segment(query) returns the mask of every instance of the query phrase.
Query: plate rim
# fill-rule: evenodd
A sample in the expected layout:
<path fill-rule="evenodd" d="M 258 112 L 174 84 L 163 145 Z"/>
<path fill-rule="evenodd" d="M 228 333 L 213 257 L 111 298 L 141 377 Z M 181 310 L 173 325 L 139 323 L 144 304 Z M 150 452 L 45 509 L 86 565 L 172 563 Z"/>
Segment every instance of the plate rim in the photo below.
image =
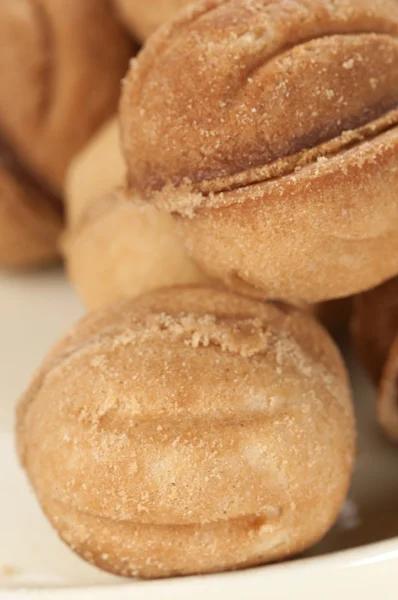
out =
<path fill-rule="evenodd" d="M 388 539 L 338 551 L 318 556 L 310 556 L 272 564 L 267 564 L 239 570 L 207 574 L 149 580 L 120 578 L 120 583 L 95 584 L 64 586 L 54 585 L 29 587 L 25 584 L 0 587 L 0 599 L 3 592 L 7 592 L 9 598 L 18 599 L 28 599 L 38 597 L 43 598 L 55 595 L 59 596 L 63 594 L 65 598 L 77 592 L 88 598 L 87 593 L 97 595 L 118 590 L 118 600 L 124 600 L 122 594 L 136 590 L 138 586 L 148 588 L 153 591 L 166 585 L 170 588 L 185 588 L 193 583 L 195 587 L 199 585 L 205 589 L 225 583 L 225 579 L 234 580 L 242 580 L 250 577 L 253 585 L 262 580 L 267 576 L 274 577 L 282 570 L 288 571 L 291 576 L 298 572 L 302 574 L 310 570 L 321 571 L 327 569 L 334 571 L 346 570 L 391 560 L 398 559 L 398 536 Z M 84 600 L 83 596 L 79 596 L 80 600 Z"/>

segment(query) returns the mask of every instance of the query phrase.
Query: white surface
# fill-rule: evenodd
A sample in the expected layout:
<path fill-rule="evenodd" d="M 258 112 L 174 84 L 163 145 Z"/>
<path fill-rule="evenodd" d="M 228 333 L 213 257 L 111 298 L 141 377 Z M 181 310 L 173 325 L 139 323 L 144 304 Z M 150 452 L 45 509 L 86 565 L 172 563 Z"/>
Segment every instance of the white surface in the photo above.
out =
<path fill-rule="evenodd" d="M 358 461 L 351 494 L 338 523 L 325 539 L 305 557 L 288 563 L 229 574 L 155 582 L 129 581 L 110 576 L 86 564 L 61 543 L 43 516 L 15 457 L 13 437 L 14 408 L 17 399 L 48 348 L 82 313 L 82 308 L 58 271 L 25 276 L 0 278 L 0 458 L 0 599 L 87 599 L 110 600 L 168 598 L 212 599 L 227 596 L 233 600 L 244 597 L 248 600 L 254 599 L 287 600 L 328 600 L 336 597 L 369 600 L 379 596 L 384 600 L 397 599 L 396 575 L 398 568 L 398 530 L 398 450 L 383 440 L 374 423 L 374 400 L 372 392 L 359 368 L 351 364 L 351 371 L 356 394 L 359 429 Z"/>

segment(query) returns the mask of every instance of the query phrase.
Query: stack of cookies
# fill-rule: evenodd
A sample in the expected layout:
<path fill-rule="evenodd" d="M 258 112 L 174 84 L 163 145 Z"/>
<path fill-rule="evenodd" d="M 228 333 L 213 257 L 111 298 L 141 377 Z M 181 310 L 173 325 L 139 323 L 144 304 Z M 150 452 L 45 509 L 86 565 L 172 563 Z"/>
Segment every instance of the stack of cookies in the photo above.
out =
<path fill-rule="evenodd" d="M 289 558 L 316 543 L 333 526 L 348 492 L 355 458 L 355 427 L 350 387 L 342 357 L 330 334 L 350 329 L 356 352 L 379 390 L 378 419 L 388 437 L 398 442 L 398 38 L 398 3 L 394 0 L 204 0 L 191 4 L 180 0 L 93 2 L 68 4 L 74 29 L 66 30 L 67 19 L 57 20 L 56 2 L 39 1 L 37 15 L 24 15 L 26 28 L 48 61 L 40 64 L 38 49 L 23 81 L 10 79 L 13 85 L 41 85 L 35 107 L 29 106 L 23 132 L 6 128 L 7 148 L 1 170 L 18 190 L 19 203 L 6 194 L 7 206 L 32 211 L 32 221 L 18 220 L 0 255 L 1 263 L 28 266 L 54 258 L 56 247 L 63 254 L 70 280 L 91 312 L 49 352 L 18 406 L 17 434 L 19 455 L 43 509 L 62 539 L 86 560 L 106 570 L 126 576 L 157 577 L 234 569 Z M 116 82 L 135 43 L 143 44 L 123 79 L 118 112 L 115 101 L 120 91 Z M 19 26 L 25 2 L 9 3 L 7 18 Z M 86 18 L 84 43 L 72 42 Z M 53 36 L 33 28 L 33 18 Z M 15 217 L 8 207 L 0 219 Z M 87 40 L 101 49 L 86 49 Z M 21 15 L 11 14 L 18 3 Z"/>

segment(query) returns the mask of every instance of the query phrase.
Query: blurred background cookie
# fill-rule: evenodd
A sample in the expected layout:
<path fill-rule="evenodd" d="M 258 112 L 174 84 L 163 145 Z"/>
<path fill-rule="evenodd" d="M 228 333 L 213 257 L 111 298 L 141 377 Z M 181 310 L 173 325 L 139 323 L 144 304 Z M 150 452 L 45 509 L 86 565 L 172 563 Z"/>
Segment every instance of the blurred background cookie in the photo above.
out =
<path fill-rule="evenodd" d="M 117 9 L 124 23 L 136 37 L 139 40 L 144 40 L 160 26 L 172 17 L 174 13 L 192 2 L 192 0 L 150 0 L 146 2 L 142 0 L 114 0 Z"/>
<path fill-rule="evenodd" d="M 115 112 L 120 91 L 120 83 L 133 50 L 130 40 L 119 23 L 110 0 L 40 0 L 33 2 L 26 0 L 3 0 L 0 4 L 0 37 L 1 41 L 0 68 L 2 79 L 0 96 L 0 266 L 21 267 L 45 263 L 57 256 L 57 238 L 63 222 L 63 190 L 65 173 L 71 159 L 101 125 L 107 119 Z"/>
<path fill-rule="evenodd" d="M 378 385 L 385 364 L 387 355 L 398 330 L 398 276 L 375 288 L 356 296 L 353 300 L 353 310 L 351 322 L 351 332 L 355 351 L 373 382 Z"/>
<path fill-rule="evenodd" d="M 181 239 L 177 234 L 173 220 L 167 213 L 162 213 L 155 207 L 137 198 L 126 197 L 126 193 L 121 190 L 116 190 L 92 203 L 75 226 L 64 236 L 63 247 L 69 279 L 88 308 L 97 308 L 124 297 L 134 297 L 142 293 L 167 286 L 208 281 L 208 279 L 189 256 Z"/>
<path fill-rule="evenodd" d="M 67 224 L 69 228 L 73 228 L 92 203 L 119 187 L 124 187 L 126 178 L 126 167 L 120 144 L 120 130 L 117 117 L 113 117 L 103 125 L 99 131 L 91 138 L 89 142 L 75 157 L 68 170 L 66 180 L 66 206 Z"/>
<path fill-rule="evenodd" d="M 387 435 L 394 440 L 398 442 L 398 300 L 398 276 L 377 287 L 355 297 L 353 301 L 353 312 L 351 322 L 351 332 L 354 350 L 374 384 L 378 387 L 379 392 L 377 407 L 378 419 Z"/>
<path fill-rule="evenodd" d="M 68 225 L 62 244 L 68 275 L 77 292 L 88 308 L 98 308 L 120 298 L 128 296 L 132 297 L 166 286 L 208 281 L 208 279 L 189 256 L 169 214 L 161 212 L 151 204 L 144 202 L 135 194 L 122 189 L 126 176 L 126 169 L 120 146 L 118 123 L 115 119 L 107 123 L 83 151 L 76 157 L 68 173 L 67 184 L 67 203 Z"/>
<path fill-rule="evenodd" d="M 377 406 L 377 413 L 379 422 L 387 436 L 394 442 L 398 442 L 398 331 L 397 331 L 392 345 L 390 348 L 382 374 Z"/>

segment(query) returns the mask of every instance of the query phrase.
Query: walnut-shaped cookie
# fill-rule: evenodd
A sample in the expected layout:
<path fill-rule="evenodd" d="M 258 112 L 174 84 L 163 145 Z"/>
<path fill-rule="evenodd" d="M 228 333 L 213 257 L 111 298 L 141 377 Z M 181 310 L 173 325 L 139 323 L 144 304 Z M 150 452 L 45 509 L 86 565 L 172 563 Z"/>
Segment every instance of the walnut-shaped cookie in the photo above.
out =
<path fill-rule="evenodd" d="M 121 105 L 122 136 L 130 183 L 147 200 L 174 215 L 184 235 L 188 251 L 211 274 L 241 292 L 253 285 L 266 297 L 286 298 L 296 302 L 313 302 L 351 295 L 376 285 L 398 273 L 398 108 L 398 3 L 394 0 L 279 0 L 208 0 L 195 4 L 169 25 L 153 35 L 131 67 L 124 84 Z"/>
<path fill-rule="evenodd" d="M 98 308 L 124 297 L 134 297 L 158 288 L 180 284 L 201 283 L 209 280 L 189 256 L 170 215 L 130 194 L 123 189 L 126 175 L 126 169 L 119 142 L 119 128 L 116 118 L 106 124 L 74 160 L 68 172 L 66 189 L 67 228 L 62 240 L 62 248 L 69 277 L 77 292 L 89 309 Z"/>
<path fill-rule="evenodd" d="M 114 0 L 115 5 L 124 23 L 135 36 L 140 40 L 144 40 L 160 26 L 172 17 L 177 11 L 191 3 L 193 0 L 151 0 L 147 2 L 140 0 Z"/>
<path fill-rule="evenodd" d="M 357 355 L 373 382 L 379 388 L 377 410 L 379 422 L 389 437 L 398 441 L 398 344 L 398 276 L 377 287 L 355 297 L 353 303 L 353 312 L 351 322 L 351 331 L 354 348 Z"/>
<path fill-rule="evenodd" d="M 104 569 L 126 576 L 156 577 L 227 570 L 283 559 L 299 552 L 318 541 L 334 523 L 347 492 L 353 465 L 355 438 L 353 414 L 347 377 L 340 354 L 326 332 L 309 316 L 291 308 L 209 288 L 189 287 L 164 290 L 110 306 L 83 319 L 48 355 L 19 404 L 17 432 L 20 456 L 43 510 L 63 540 L 82 557 Z"/>
<path fill-rule="evenodd" d="M 63 188 L 65 172 L 72 157 L 88 140 L 104 121 L 114 113 L 120 92 L 120 81 L 124 74 L 133 49 L 127 35 L 117 20 L 111 0 L 3 0 L 0 4 L 0 37 L 1 41 L 0 68 L 2 83 L 0 87 L 0 267 L 26 267 L 50 261 L 57 255 L 57 239 L 63 223 Z"/>
<path fill-rule="evenodd" d="M 63 238 L 62 246 L 69 278 L 85 305 L 91 309 L 99 308 L 125 297 L 135 297 L 141 294 L 164 287 L 192 283 L 201 283 L 209 280 L 188 254 L 170 215 L 143 201 L 117 189 L 96 199 L 86 210 L 76 224 L 67 231 Z"/>

